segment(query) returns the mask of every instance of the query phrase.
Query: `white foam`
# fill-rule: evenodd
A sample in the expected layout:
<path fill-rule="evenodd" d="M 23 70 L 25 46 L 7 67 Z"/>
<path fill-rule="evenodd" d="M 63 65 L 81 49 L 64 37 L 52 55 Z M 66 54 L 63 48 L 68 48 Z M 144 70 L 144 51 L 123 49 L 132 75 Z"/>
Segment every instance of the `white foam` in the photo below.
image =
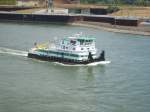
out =
<path fill-rule="evenodd" d="M 69 64 L 65 64 L 57 62 L 53 62 L 56 64 L 63 66 L 91 66 L 104 65 L 111 63 L 111 61 L 101 61 L 99 62 L 95 62 L 88 64 L 75 64 L 73 65 Z"/>
<path fill-rule="evenodd" d="M 101 62 L 96 62 L 88 64 L 86 65 L 91 66 L 104 65 L 111 63 L 111 61 L 99 61 Z"/>
<path fill-rule="evenodd" d="M 28 52 L 24 51 L 11 49 L 2 47 L 0 47 L 0 53 L 3 54 L 17 55 L 22 56 L 27 56 Z"/>

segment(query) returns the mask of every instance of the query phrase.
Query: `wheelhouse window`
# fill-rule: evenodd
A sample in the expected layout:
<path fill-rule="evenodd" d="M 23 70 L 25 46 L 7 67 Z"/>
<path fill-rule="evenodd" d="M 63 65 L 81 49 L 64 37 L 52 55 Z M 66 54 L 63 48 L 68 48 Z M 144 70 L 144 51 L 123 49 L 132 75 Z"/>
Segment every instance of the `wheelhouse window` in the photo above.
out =
<path fill-rule="evenodd" d="M 80 43 L 80 45 L 91 45 L 93 42 L 93 40 L 86 40 L 80 39 L 78 40 Z"/>
<path fill-rule="evenodd" d="M 91 45 L 93 41 L 91 40 L 86 40 L 85 45 Z"/>

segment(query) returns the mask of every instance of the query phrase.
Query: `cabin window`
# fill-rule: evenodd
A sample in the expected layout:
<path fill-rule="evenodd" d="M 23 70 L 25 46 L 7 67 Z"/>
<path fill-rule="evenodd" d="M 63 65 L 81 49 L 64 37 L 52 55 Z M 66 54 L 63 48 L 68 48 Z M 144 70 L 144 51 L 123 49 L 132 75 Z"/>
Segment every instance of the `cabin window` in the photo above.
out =
<path fill-rule="evenodd" d="M 64 44 L 64 41 L 62 41 L 62 44 Z"/>
<path fill-rule="evenodd" d="M 83 45 L 84 42 L 82 41 L 80 41 L 80 45 Z"/>
<path fill-rule="evenodd" d="M 77 44 L 76 43 L 76 41 L 72 40 L 69 42 L 73 45 Z"/>
<path fill-rule="evenodd" d="M 72 49 L 75 50 L 75 48 Z"/>
<path fill-rule="evenodd" d="M 84 50 L 84 48 L 81 48 L 81 50 Z"/>
<path fill-rule="evenodd" d="M 65 46 L 63 46 L 63 49 L 65 49 Z"/>

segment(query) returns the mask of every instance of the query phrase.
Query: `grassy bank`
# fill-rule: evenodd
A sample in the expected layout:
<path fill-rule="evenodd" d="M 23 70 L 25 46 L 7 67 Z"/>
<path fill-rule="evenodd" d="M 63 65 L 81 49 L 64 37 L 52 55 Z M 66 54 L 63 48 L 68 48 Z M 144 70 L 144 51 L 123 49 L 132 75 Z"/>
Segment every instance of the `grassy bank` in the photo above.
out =
<path fill-rule="evenodd" d="M 16 4 L 16 0 L 0 0 L 0 5 L 15 5 Z"/>
<path fill-rule="evenodd" d="M 120 10 L 111 14 L 111 15 L 116 16 L 135 16 L 146 17 L 150 17 L 150 7 L 136 6 L 119 6 L 119 8 Z"/>
<path fill-rule="evenodd" d="M 80 0 L 80 2 L 84 4 L 85 3 L 86 4 L 90 3 L 89 4 L 93 3 L 94 4 L 102 4 L 113 5 L 111 4 L 116 5 L 128 5 L 143 6 L 150 6 L 150 1 L 148 0 Z"/>

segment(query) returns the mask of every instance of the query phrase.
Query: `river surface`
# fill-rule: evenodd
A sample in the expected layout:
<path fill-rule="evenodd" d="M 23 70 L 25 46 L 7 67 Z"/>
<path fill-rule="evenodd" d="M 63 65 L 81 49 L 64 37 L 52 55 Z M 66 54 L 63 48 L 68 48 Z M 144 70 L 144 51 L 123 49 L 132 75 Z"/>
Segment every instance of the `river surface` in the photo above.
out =
<path fill-rule="evenodd" d="M 54 24 L 11 23 L 1 22 L 0 25 L 0 112 L 150 112 L 150 42 L 150 38 L 147 36 L 134 35 L 109 32 L 96 29 L 82 27 Z M 29 59 L 25 56 L 29 48 L 32 47 L 34 42 L 46 42 L 74 34 L 77 32 L 82 32 L 88 35 L 92 35 L 96 37 L 96 46 L 99 51 L 104 50 L 106 51 L 106 59 L 112 62 L 106 65 L 90 66 L 64 66 L 53 63 L 35 60 L 36 59 Z"/>

